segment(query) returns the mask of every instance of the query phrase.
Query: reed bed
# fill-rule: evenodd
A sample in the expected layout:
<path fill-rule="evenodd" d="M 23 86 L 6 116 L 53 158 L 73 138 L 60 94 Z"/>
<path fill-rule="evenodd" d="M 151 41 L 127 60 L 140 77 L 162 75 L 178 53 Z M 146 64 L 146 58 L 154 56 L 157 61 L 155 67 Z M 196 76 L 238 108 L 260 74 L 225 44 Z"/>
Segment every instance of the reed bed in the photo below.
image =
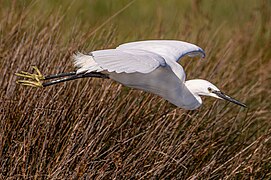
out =
<path fill-rule="evenodd" d="M 224 2 L 196 0 L 190 2 L 172 1 L 94 1 L 14 1 L 0 0 L 0 67 L 1 71 L 0 86 L 0 160 L 0 179 L 184 179 L 271 179 L 271 125 L 270 121 L 271 111 L 271 81 L 270 77 L 271 67 L 271 5 L 269 1 L 256 2 L 252 1 L 234 1 Z M 227 102 L 204 97 L 204 105 L 197 110 L 189 111 L 178 108 L 159 97 L 142 91 L 128 88 L 110 80 L 92 79 L 82 79 L 53 86 L 39 89 L 17 85 L 14 73 L 21 70 L 30 71 L 32 65 L 38 66 L 44 75 L 74 70 L 72 59 L 72 54 L 78 51 L 87 52 L 98 49 L 113 48 L 121 43 L 144 39 L 177 39 L 191 42 L 200 46 L 206 51 L 207 57 L 202 60 L 185 58 L 180 62 L 186 70 L 188 79 L 198 78 L 207 79 L 215 84 L 226 93 L 248 104 L 246 109 Z"/>

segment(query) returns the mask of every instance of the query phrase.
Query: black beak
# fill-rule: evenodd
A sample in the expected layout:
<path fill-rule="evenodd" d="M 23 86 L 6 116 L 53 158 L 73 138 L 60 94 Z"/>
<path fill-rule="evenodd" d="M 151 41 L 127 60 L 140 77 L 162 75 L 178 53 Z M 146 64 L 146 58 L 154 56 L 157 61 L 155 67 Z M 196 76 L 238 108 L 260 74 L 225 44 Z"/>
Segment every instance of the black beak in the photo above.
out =
<path fill-rule="evenodd" d="M 248 107 L 246 105 L 233 98 L 232 98 L 229 96 L 225 94 L 220 91 L 213 91 L 213 93 L 222 98 L 225 100 L 229 101 L 238 105 L 242 106 L 243 107 Z"/>

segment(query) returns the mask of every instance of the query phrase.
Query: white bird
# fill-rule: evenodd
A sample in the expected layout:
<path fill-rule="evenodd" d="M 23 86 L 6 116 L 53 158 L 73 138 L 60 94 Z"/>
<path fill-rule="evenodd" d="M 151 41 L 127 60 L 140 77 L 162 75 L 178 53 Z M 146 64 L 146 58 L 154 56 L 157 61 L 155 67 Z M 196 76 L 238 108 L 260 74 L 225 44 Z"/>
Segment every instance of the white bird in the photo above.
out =
<path fill-rule="evenodd" d="M 200 96 L 211 96 L 220 99 L 224 99 L 244 107 L 246 107 L 246 105 L 224 94 L 214 85 L 206 80 L 196 79 L 185 81 L 186 76 L 183 68 L 178 62 L 183 56 L 187 55 L 191 57 L 198 56 L 205 57 L 204 51 L 199 47 L 193 44 L 187 42 L 172 40 L 149 40 L 147 41 L 142 41 L 126 43 L 119 46 L 115 49 L 98 50 L 86 54 L 78 53 L 74 55 L 74 60 L 77 70 L 73 72 L 63 73 L 46 76 L 44 77 L 36 67 L 33 68 L 37 71 L 37 74 L 31 74 L 26 72 L 16 73 L 16 75 L 27 78 L 31 78 L 33 80 L 20 80 L 16 82 L 26 85 L 38 87 L 43 87 L 75 79 L 87 77 L 109 78 L 129 87 L 140 89 L 160 96 L 178 107 L 190 110 L 196 109 L 202 105 L 202 100 Z M 64 78 L 46 82 L 40 82 L 42 81 L 61 77 L 66 77 Z"/>

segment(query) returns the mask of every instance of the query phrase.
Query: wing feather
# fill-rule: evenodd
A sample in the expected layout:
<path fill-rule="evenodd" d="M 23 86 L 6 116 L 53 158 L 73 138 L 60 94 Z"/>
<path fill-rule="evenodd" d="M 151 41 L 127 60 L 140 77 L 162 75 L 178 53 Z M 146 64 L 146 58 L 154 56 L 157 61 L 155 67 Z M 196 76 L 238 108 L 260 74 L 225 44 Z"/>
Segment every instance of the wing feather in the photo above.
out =
<path fill-rule="evenodd" d="M 185 81 L 185 73 L 182 66 L 176 62 L 182 57 L 187 55 L 192 57 L 197 56 L 205 57 L 204 51 L 199 47 L 193 44 L 187 42 L 172 40 L 150 40 L 146 41 L 142 41 L 126 43 L 119 46 L 115 49 L 111 49 L 94 51 L 87 55 L 78 54 L 74 56 L 75 61 L 75 65 L 79 68 L 77 72 L 79 73 L 83 72 L 100 71 L 106 70 L 110 72 L 124 73 L 135 73 L 133 72 L 147 73 L 151 72 L 160 66 L 169 66 L 175 74 L 181 81 Z"/>
<path fill-rule="evenodd" d="M 198 56 L 205 57 L 205 52 L 199 47 L 193 44 L 187 42 L 172 40 L 149 40 L 147 41 L 142 41 L 126 43 L 119 46 L 115 49 L 126 50 L 143 50 L 151 52 L 161 56 L 165 59 L 166 63 L 170 66 L 172 70 L 179 79 L 184 82 L 186 77 L 185 73 L 181 65 L 175 62 L 179 60 L 183 57 L 187 55 L 191 57 Z"/>
<path fill-rule="evenodd" d="M 111 72 L 115 71 L 115 72 L 119 73 L 123 72 L 128 73 L 138 72 L 143 73 L 148 73 L 160 66 L 165 66 L 166 64 L 164 58 L 154 53 L 145 51 L 143 50 L 123 50 L 113 49 L 109 49 L 107 50 L 103 50 L 95 51 L 91 52 L 91 54 L 96 63 L 103 69 L 108 71 Z"/>
<path fill-rule="evenodd" d="M 205 52 L 199 47 L 193 44 L 187 42 L 172 40 L 146 40 L 148 41 L 143 41 L 131 42 L 123 44 L 117 47 L 116 49 L 122 49 L 120 50 L 131 49 L 135 49 L 149 51 L 157 54 L 161 56 L 166 59 L 169 59 L 177 61 L 184 56 L 188 55 L 192 57 L 197 56 L 205 57 Z"/>

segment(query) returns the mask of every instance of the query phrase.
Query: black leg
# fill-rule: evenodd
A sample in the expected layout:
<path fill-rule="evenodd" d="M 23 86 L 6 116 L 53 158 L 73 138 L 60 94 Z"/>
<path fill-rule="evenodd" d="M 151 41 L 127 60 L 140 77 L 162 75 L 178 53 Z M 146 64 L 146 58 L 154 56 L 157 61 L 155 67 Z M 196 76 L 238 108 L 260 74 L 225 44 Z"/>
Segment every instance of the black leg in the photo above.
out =
<path fill-rule="evenodd" d="M 109 78 L 109 76 L 105 74 L 98 72 L 92 72 L 86 73 L 76 74 L 76 71 L 72 72 L 63 73 L 50 75 L 44 77 L 36 66 L 33 66 L 34 70 L 38 73 L 37 74 L 33 74 L 26 72 L 23 71 L 19 73 L 16 73 L 14 74 L 20 77 L 26 78 L 28 79 L 18 80 L 17 79 L 16 83 L 28 86 L 35 87 L 44 87 L 59 83 L 76 79 L 81 78 L 89 77 L 100 78 Z M 44 81 L 57 78 L 62 78 L 60 77 L 64 77 L 64 78 L 51 81 L 47 82 L 41 82 Z"/>
<path fill-rule="evenodd" d="M 65 78 L 64 78 L 47 82 L 42 83 L 43 88 L 44 87 L 60 83 L 81 78 L 89 77 L 100 78 L 109 78 L 108 75 L 97 72 L 89 72 L 91 73 L 79 74 L 72 74 L 66 73 L 66 76 L 65 74 L 64 76 L 65 73 L 57 74 L 59 75 L 54 75 L 46 76 L 45 78 L 46 80 L 46 77 L 49 77 L 49 79 L 56 78 L 56 76 L 59 77 L 70 76 Z M 71 73 L 73 73 L 72 71 Z"/>
<path fill-rule="evenodd" d="M 110 77 L 108 75 L 98 72 L 91 72 L 82 74 L 83 76 L 84 77 L 89 77 L 102 78 L 107 79 Z"/>
<path fill-rule="evenodd" d="M 76 75 L 76 71 L 72 72 L 68 72 L 56 74 L 50 75 L 44 77 L 44 80 L 47 80 L 57 78 L 68 76 Z"/>

